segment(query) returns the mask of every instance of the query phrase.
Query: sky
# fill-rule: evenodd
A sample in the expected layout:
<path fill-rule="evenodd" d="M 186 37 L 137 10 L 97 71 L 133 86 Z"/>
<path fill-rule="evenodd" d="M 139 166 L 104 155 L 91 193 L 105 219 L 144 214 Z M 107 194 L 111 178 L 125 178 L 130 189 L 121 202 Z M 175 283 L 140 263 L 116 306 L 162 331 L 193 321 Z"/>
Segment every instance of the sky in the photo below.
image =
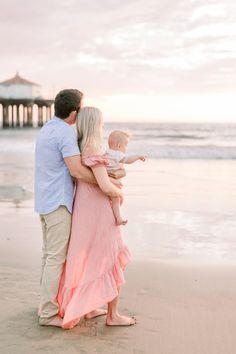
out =
<path fill-rule="evenodd" d="M 0 0 L 0 41 L 1 45 L 0 68 L 0 81 L 11 78 L 17 70 L 23 78 L 42 84 L 44 97 L 52 98 L 62 88 L 77 88 L 85 93 L 85 104 L 101 107 L 105 120 L 142 121 L 232 122 L 236 121 L 236 0 L 62 0 L 42 0 L 38 2 L 27 0 Z"/>

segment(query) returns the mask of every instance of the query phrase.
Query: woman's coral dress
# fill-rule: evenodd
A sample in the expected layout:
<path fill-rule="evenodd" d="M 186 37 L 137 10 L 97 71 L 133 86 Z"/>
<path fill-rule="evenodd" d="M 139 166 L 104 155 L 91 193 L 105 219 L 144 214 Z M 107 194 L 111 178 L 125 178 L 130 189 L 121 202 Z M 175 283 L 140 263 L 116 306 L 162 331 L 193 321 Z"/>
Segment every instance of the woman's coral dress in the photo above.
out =
<path fill-rule="evenodd" d="M 67 257 L 60 283 L 57 299 L 59 306 L 59 314 L 63 319 L 63 328 L 72 328 L 77 324 L 82 316 L 113 300 L 118 294 L 117 288 L 124 283 L 123 270 L 131 258 L 129 250 L 123 241 L 121 236 L 120 227 L 116 225 L 109 198 L 102 192 L 98 186 L 83 182 L 79 182 L 76 192 L 72 217 L 72 228 Z M 102 156 L 98 155 L 94 156 L 87 156 L 82 159 L 84 165 L 89 167 L 106 166 L 108 161 Z"/>

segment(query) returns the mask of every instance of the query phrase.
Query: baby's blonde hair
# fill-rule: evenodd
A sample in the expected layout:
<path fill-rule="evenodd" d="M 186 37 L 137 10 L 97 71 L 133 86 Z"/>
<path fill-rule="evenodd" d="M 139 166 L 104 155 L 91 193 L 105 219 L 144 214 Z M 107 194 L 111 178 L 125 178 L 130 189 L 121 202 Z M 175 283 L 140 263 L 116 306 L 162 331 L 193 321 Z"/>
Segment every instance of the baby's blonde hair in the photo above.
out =
<path fill-rule="evenodd" d="M 88 106 L 80 109 L 79 114 L 78 112 L 76 123 L 78 139 L 78 143 L 80 148 L 80 150 L 82 153 L 86 146 L 90 145 L 96 148 L 96 147 L 100 147 L 100 145 L 102 140 L 101 131 L 102 113 L 98 108 L 92 107 L 88 107 Z"/>
<path fill-rule="evenodd" d="M 131 135 L 128 131 L 127 131 L 116 130 L 111 132 L 108 138 L 108 144 L 110 148 L 115 147 L 113 146 L 121 145 L 125 143 L 127 139 L 129 139 Z"/>

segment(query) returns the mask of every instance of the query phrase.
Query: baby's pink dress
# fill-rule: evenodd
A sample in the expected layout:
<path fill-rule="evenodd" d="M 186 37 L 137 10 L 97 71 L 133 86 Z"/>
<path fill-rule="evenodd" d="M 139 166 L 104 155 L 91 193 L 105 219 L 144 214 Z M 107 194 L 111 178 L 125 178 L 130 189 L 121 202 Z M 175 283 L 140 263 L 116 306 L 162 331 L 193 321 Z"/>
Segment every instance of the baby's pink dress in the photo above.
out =
<path fill-rule="evenodd" d="M 127 247 L 123 242 L 119 226 L 116 226 L 114 217 L 109 198 L 102 192 L 98 186 L 83 182 L 79 182 L 76 192 L 72 217 L 72 228 L 67 257 L 60 283 L 57 299 L 59 306 L 59 314 L 63 319 L 63 328 L 71 328 L 75 326 L 83 315 L 113 300 L 118 294 L 117 287 L 124 283 L 123 270 L 132 257 Z M 83 164 L 90 167 L 106 166 L 108 162 L 103 156 L 98 155 L 94 156 L 88 156 L 83 158 Z"/>

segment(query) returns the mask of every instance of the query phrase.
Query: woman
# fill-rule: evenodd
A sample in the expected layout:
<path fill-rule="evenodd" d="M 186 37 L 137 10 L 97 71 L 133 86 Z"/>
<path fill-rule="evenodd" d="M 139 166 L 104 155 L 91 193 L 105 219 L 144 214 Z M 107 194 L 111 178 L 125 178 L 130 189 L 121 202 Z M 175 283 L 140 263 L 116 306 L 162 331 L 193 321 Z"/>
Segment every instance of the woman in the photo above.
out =
<path fill-rule="evenodd" d="M 130 259 L 130 252 L 122 240 L 119 226 L 116 225 L 109 197 L 114 197 L 114 186 L 110 181 L 106 170 L 107 160 L 103 157 L 101 149 L 103 120 L 101 112 L 97 108 L 91 107 L 85 107 L 80 110 L 77 119 L 78 140 L 83 164 L 91 168 L 97 181 L 98 185 L 94 185 L 80 181 L 76 191 L 72 219 L 72 228 L 66 263 L 63 272 L 57 297 L 60 316 L 64 318 L 62 328 L 72 328 L 77 324 L 82 316 L 88 318 L 106 314 L 106 324 L 112 326 L 126 326 L 135 324 L 135 318 L 120 315 L 118 309 L 119 289 L 124 282 L 123 271 Z M 108 311 L 95 309 L 107 303 Z"/>

